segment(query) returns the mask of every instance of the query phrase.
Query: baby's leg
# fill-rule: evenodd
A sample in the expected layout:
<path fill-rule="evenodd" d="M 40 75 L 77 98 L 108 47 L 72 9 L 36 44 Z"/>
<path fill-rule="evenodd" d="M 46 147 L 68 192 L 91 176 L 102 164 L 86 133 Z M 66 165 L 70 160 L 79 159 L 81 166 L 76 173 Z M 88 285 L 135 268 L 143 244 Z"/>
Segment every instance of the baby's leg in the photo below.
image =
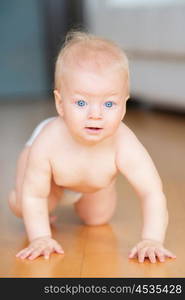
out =
<path fill-rule="evenodd" d="M 116 198 L 115 180 L 113 183 L 106 188 L 94 193 L 89 193 L 83 194 L 82 198 L 77 202 L 74 204 L 75 208 L 75 210 L 80 218 L 82 219 L 85 224 L 90 225 L 99 225 L 107 223 L 111 218 L 112 217 L 115 210 L 117 197 Z"/>
<path fill-rule="evenodd" d="M 14 189 L 10 192 L 9 199 L 9 205 L 14 214 L 18 217 L 22 217 L 21 206 L 21 193 L 24 176 L 25 171 L 29 154 L 30 148 L 29 146 L 26 146 L 21 153 L 18 160 L 16 174 L 16 178 L 15 189 Z"/>
<path fill-rule="evenodd" d="M 24 176 L 27 165 L 28 158 L 31 146 L 26 146 L 21 153 L 19 159 L 18 159 L 16 175 L 16 187 L 10 192 L 9 201 L 9 205 L 14 214 L 18 217 L 22 217 L 21 199 L 23 180 L 24 180 Z M 52 180 L 51 185 L 51 189 L 50 194 L 48 198 L 48 211 L 50 212 L 55 208 L 57 203 L 60 199 L 61 195 L 63 192 L 62 188 L 58 187 Z"/>

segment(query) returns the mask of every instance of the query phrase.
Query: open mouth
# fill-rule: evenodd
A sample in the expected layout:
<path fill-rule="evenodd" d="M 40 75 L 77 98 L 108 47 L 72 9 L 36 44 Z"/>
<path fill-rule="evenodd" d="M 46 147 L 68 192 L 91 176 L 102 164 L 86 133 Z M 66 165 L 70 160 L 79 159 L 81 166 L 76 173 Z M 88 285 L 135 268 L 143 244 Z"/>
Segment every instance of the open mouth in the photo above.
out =
<path fill-rule="evenodd" d="M 99 127 L 85 127 L 85 128 L 88 132 L 97 133 L 101 131 L 103 129 Z"/>
<path fill-rule="evenodd" d="M 101 130 L 103 128 L 95 127 L 86 127 L 87 129 L 92 130 Z"/>

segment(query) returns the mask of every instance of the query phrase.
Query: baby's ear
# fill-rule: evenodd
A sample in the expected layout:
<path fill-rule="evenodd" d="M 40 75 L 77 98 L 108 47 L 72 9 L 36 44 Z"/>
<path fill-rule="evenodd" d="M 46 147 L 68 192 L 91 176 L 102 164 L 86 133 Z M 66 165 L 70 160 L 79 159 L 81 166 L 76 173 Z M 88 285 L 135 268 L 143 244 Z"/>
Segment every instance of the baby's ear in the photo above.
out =
<path fill-rule="evenodd" d="M 63 105 L 61 95 L 58 91 L 58 90 L 55 89 L 54 92 L 55 103 L 56 109 L 59 115 L 62 116 L 63 116 Z"/>

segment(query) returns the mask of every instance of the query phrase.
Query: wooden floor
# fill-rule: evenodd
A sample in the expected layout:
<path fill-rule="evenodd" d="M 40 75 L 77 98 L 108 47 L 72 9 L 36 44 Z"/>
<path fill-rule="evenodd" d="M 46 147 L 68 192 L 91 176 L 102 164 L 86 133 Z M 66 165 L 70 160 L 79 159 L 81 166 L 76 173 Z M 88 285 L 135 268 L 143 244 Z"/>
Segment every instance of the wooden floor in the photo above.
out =
<path fill-rule="evenodd" d="M 154 111 L 144 111 L 140 109 L 128 109 L 125 121 L 136 134 L 148 150 L 155 162 L 164 184 L 164 189 L 167 196 L 170 218 L 165 245 L 178 256 L 175 260 L 169 260 L 164 263 L 151 264 L 146 260 L 144 264 L 140 264 L 135 260 L 128 260 L 129 249 L 140 239 L 141 220 L 140 204 L 132 188 L 123 177 L 119 175 L 117 184 L 118 192 L 118 206 L 115 214 L 110 224 L 97 227 L 90 227 L 84 226 L 75 214 L 71 206 L 60 207 L 57 211 L 58 220 L 53 230 L 54 237 L 63 245 L 65 252 L 64 256 L 53 254 L 48 262 L 41 257 L 32 262 L 27 260 L 23 261 L 15 258 L 15 254 L 28 243 L 22 221 L 13 216 L 9 210 L 7 203 L 7 195 L 14 181 L 15 169 L 17 156 L 36 124 L 48 116 L 56 115 L 52 100 L 34 101 L 0 103 L 0 134 L 1 138 L 0 155 L 0 277 L 131 277 L 185 277 L 185 190 L 185 117 L 181 115 L 170 114 Z"/>

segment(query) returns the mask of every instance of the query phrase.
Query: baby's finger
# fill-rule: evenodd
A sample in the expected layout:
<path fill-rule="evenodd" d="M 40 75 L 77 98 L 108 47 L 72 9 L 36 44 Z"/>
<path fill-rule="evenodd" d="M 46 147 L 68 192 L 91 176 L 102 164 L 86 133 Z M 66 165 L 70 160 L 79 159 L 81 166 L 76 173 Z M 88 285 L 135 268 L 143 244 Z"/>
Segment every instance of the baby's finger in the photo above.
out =
<path fill-rule="evenodd" d="M 132 248 L 129 254 L 129 258 L 133 258 L 136 257 L 137 252 L 137 248 L 135 247 L 133 248 Z"/>
<path fill-rule="evenodd" d="M 143 248 L 145 249 L 139 249 L 138 252 L 138 261 L 141 263 L 143 263 L 146 256 L 147 248 Z"/>
<path fill-rule="evenodd" d="M 163 252 L 159 249 L 155 249 L 155 251 L 156 255 L 160 262 L 164 262 L 165 261 L 165 257 Z"/>
<path fill-rule="evenodd" d="M 151 263 L 156 263 L 156 258 L 155 254 L 154 249 L 148 249 L 147 251 L 147 255 Z"/>
<path fill-rule="evenodd" d="M 49 259 L 49 258 L 51 251 L 46 249 L 47 250 L 44 250 L 43 254 L 45 259 Z"/>
<path fill-rule="evenodd" d="M 22 254 L 29 248 L 25 248 L 23 249 L 16 254 L 16 257 L 20 257 L 21 255 Z"/>
<path fill-rule="evenodd" d="M 33 260 L 38 257 L 42 254 L 42 249 L 40 248 L 35 250 L 34 250 L 28 258 L 30 259 L 28 260 Z"/>
<path fill-rule="evenodd" d="M 26 248 L 24 249 L 17 254 L 16 257 L 18 257 L 22 259 L 24 259 L 28 257 L 33 250 L 32 248 Z"/>
<path fill-rule="evenodd" d="M 166 249 L 163 249 L 163 252 L 165 256 L 172 258 L 176 258 L 176 255 L 175 255 L 170 251 Z"/>
<path fill-rule="evenodd" d="M 55 252 L 59 253 L 60 254 L 64 254 L 64 251 L 60 245 L 56 243 L 56 245 L 54 247 Z"/>

